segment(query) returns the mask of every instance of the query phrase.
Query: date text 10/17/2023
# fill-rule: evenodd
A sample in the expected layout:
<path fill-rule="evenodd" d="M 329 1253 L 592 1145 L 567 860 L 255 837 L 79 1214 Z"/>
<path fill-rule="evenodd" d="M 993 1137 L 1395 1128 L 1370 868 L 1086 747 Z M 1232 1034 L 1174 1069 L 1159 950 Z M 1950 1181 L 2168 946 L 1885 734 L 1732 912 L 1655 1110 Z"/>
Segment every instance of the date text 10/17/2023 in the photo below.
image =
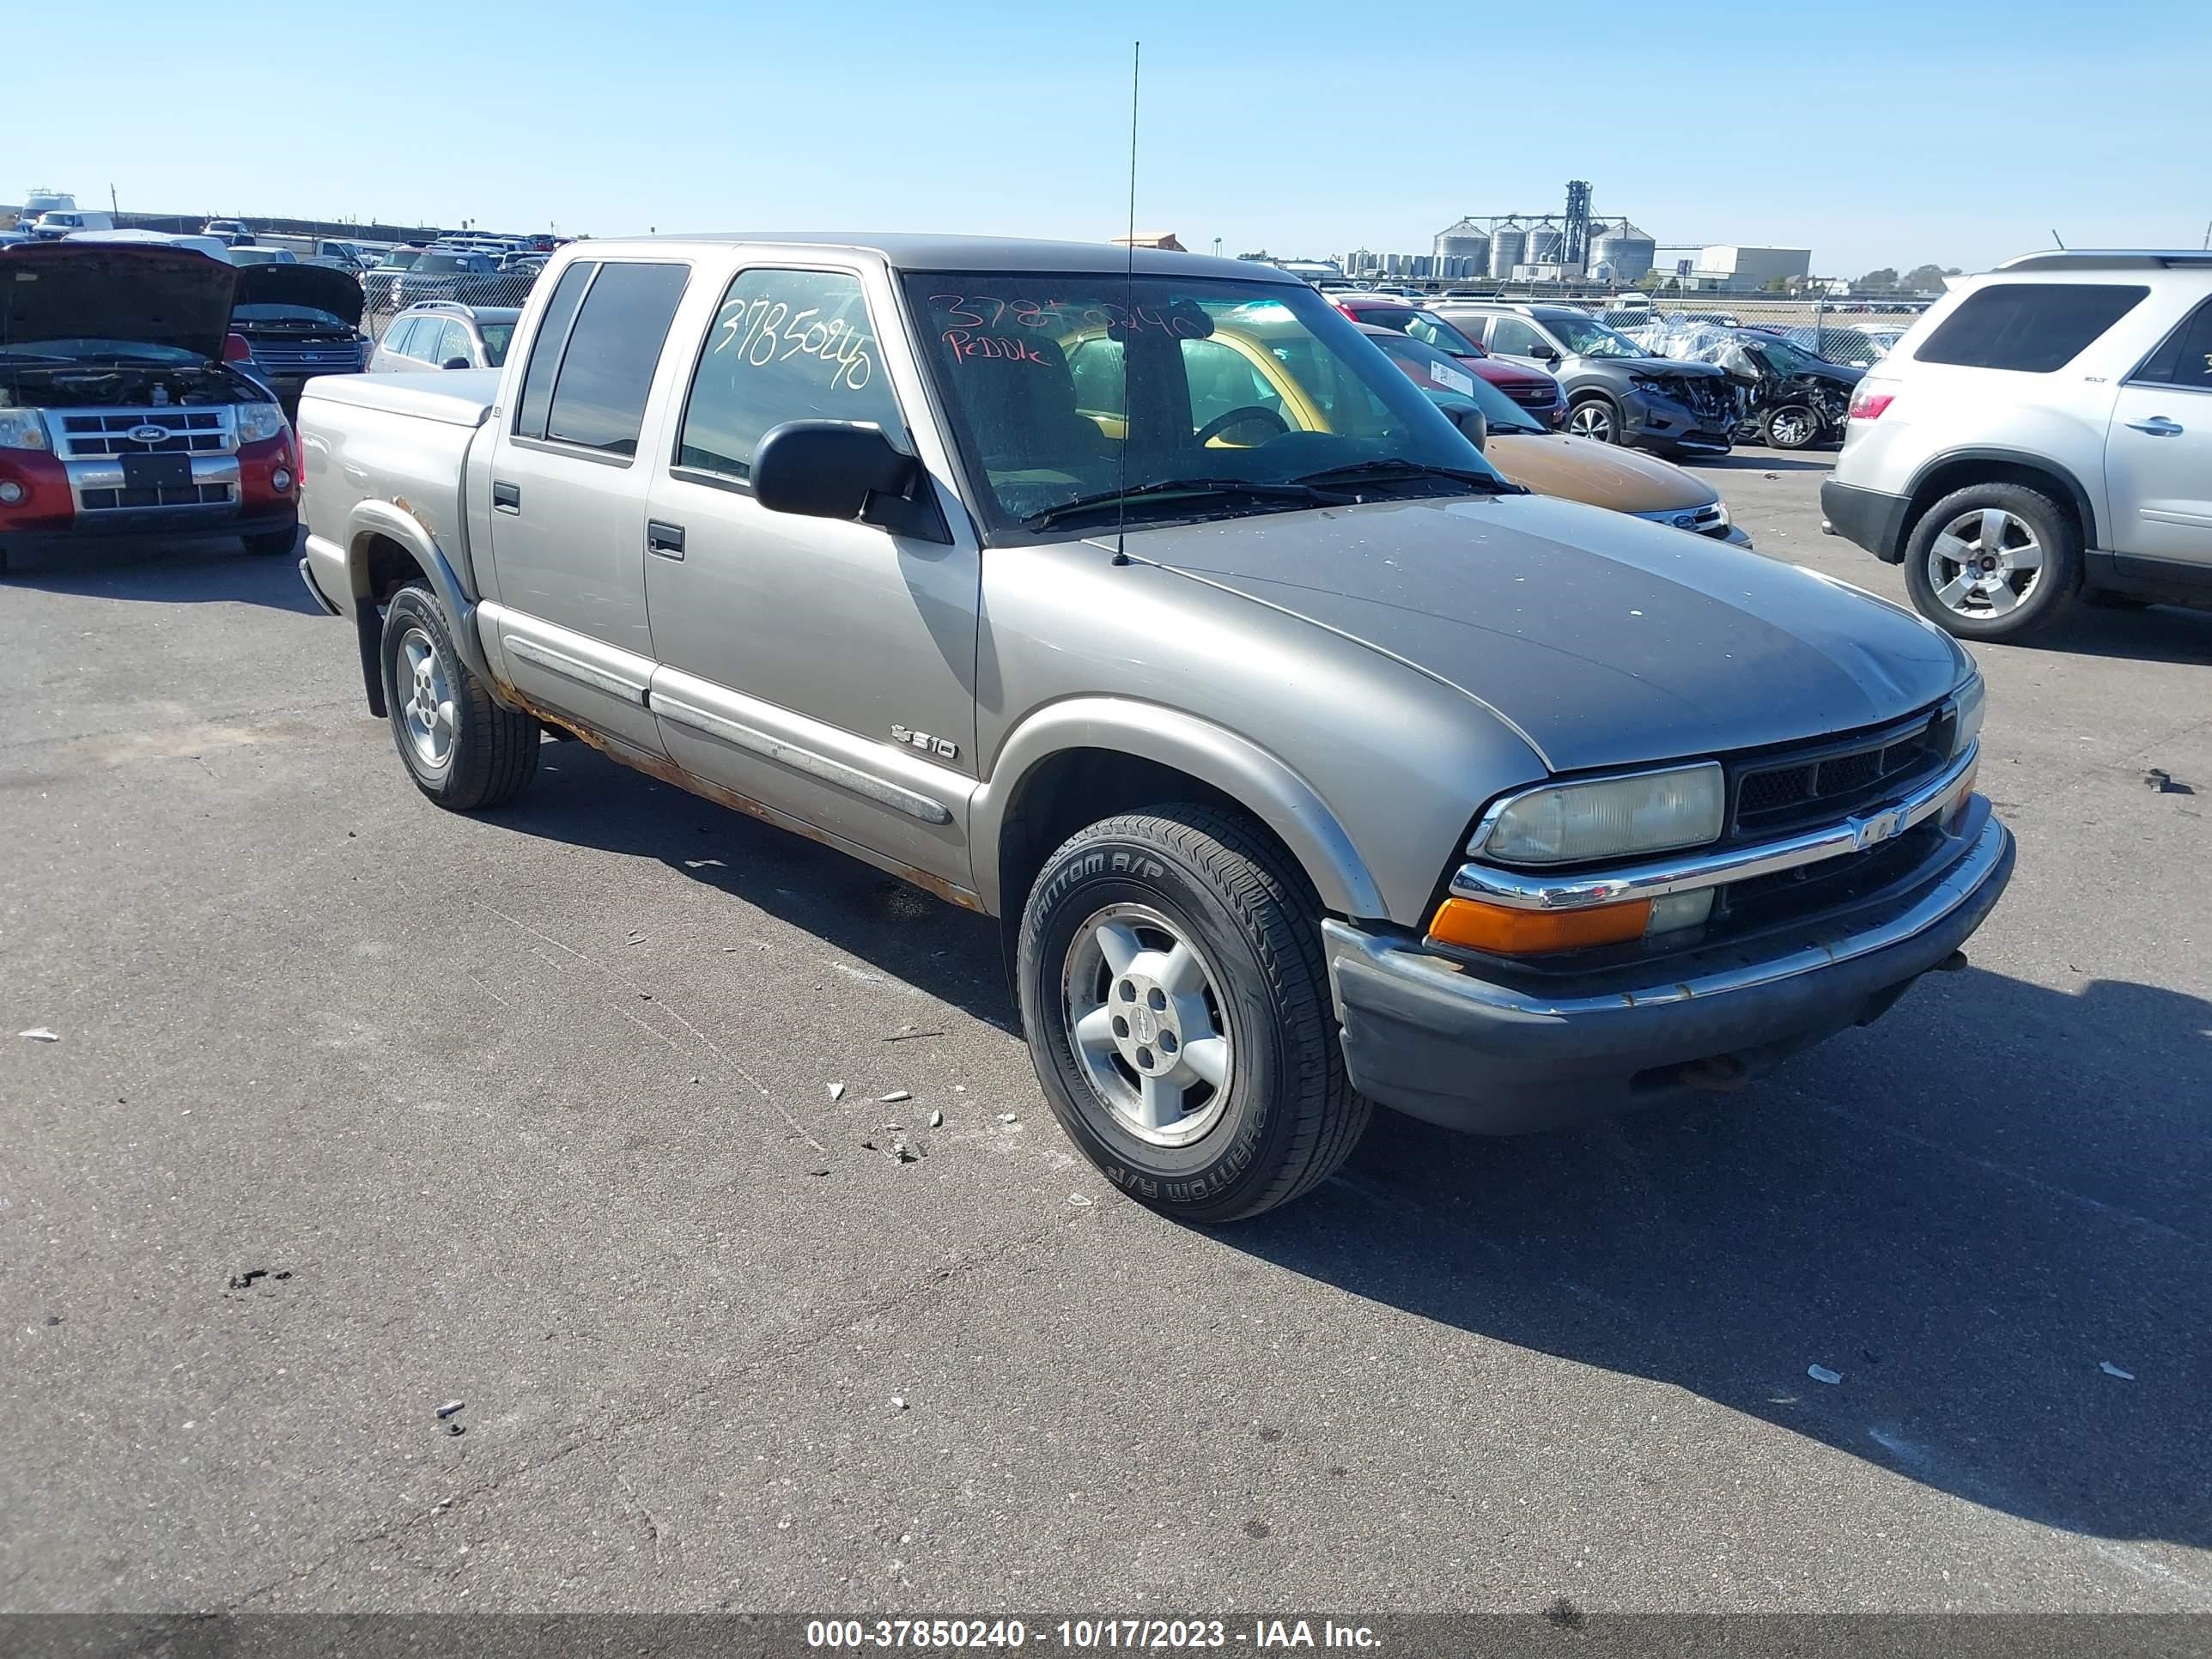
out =
<path fill-rule="evenodd" d="M 1279 1651 L 1305 1649 L 1378 1650 L 1382 1641 L 1371 1626 L 1328 1620 L 1257 1619 L 1246 1626 L 1216 1619 L 1076 1619 L 1030 1627 L 1019 1620 L 895 1619 L 809 1620 L 805 1627 L 806 1646 L 814 1649 L 915 1648 L 1017 1650 L 1029 1645 L 1073 1651 L 1158 1650 L 1240 1648 Z"/>

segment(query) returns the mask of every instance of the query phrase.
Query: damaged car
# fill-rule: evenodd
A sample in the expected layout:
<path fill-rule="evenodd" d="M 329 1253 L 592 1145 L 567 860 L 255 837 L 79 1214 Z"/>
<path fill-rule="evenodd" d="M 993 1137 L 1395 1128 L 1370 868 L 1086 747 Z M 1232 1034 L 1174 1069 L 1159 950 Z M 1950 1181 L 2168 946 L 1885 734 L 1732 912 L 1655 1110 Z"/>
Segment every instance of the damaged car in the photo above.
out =
<path fill-rule="evenodd" d="M 164 246 L 60 242 L 0 246 L 0 570 L 14 553 L 95 536 L 159 534 L 166 540 L 239 538 L 253 554 L 288 554 L 296 540 L 299 465 L 293 432 L 270 391 L 226 355 L 245 351 L 228 334 L 238 270 L 197 251 Z"/>
<path fill-rule="evenodd" d="M 1765 331 L 1723 327 L 1686 318 L 1672 318 L 1637 332 L 1635 338 L 1656 356 L 1719 367 L 1741 390 L 1741 421 L 1735 434 L 1737 440 L 1796 451 L 1825 441 L 1840 442 L 1844 433 L 1851 395 L 1866 370 L 1826 360 Z"/>
<path fill-rule="evenodd" d="M 254 371 L 274 389 L 289 420 L 294 416 L 304 382 L 315 375 L 361 373 L 366 368 L 374 342 L 359 328 L 366 301 L 361 284 L 350 273 L 307 264 L 261 264 L 240 268 L 229 330 L 247 343 Z"/>

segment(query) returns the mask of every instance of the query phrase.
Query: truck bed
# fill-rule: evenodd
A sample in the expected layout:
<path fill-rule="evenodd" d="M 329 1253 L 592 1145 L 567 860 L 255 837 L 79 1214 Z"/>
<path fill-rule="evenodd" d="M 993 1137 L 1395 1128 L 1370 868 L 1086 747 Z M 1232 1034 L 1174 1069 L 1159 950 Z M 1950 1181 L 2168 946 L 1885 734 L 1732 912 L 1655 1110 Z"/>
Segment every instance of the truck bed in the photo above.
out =
<path fill-rule="evenodd" d="M 471 428 L 482 424 L 496 399 L 500 370 L 453 369 L 402 374 L 381 374 L 321 378 L 312 381 L 305 395 L 316 399 Z"/>

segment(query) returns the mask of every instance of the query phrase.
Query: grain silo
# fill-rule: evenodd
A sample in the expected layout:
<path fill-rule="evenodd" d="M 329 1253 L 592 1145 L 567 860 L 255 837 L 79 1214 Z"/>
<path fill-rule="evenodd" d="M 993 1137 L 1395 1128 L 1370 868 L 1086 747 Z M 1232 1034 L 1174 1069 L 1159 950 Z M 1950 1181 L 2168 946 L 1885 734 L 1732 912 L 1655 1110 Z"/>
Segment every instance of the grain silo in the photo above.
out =
<path fill-rule="evenodd" d="M 1510 280 L 1514 267 L 1527 259 L 1527 230 L 1510 221 L 1504 224 L 1494 227 L 1491 236 L 1489 274 L 1494 280 Z"/>
<path fill-rule="evenodd" d="M 1491 249 L 1491 236 L 1474 220 L 1468 217 L 1438 232 L 1434 240 L 1435 271 L 1438 276 L 1456 276 L 1483 273 L 1488 270 Z M 1448 264 L 1446 261 L 1463 261 L 1455 264 Z"/>
<path fill-rule="evenodd" d="M 1562 259 L 1565 240 L 1561 229 L 1549 225 L 1540 225 L 1528 231 L 1524 258 L 1516 264 L 1556 264 Z"/>
<path fill-rule="evenodd" d="M 1654 268 L 1656 250 L 1655 240 L 1625 220 L 1601 232 L 1592 245 L 1591 268 L 1607 266 L 1609 280 L 1622 288 L 1634 285 Z"/>

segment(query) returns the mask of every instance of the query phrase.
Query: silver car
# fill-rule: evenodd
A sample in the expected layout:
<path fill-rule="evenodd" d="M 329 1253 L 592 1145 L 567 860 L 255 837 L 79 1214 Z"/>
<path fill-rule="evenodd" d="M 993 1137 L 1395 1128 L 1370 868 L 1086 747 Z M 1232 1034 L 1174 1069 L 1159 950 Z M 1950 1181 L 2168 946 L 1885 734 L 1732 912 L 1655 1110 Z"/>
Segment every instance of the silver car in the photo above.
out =
<path fill-rule="evenodd" d="M 503 370 L 315 380 L 302 407 L 309 591 L 356 631 L 365 696 L 422 794 L 457 811 L 499 805 L 529 784 L 546 728 L 583 735 L 615 760 L 845 852 L 1001 922 L 1005 955 L 1042 1089 L 1073 1143 L 1132 1196 L 1193 1222 L 1249 1217 L 1310 1189 L 1348 1155 L 1376 1103 L 1473 1131 L 1528 1130 L 1698 1087 L 1731 1088 L 1819 1038 L 1879 1016 L 1925 970 L 1953 964 L 2010 876 L 2013 842 L 1975 788 L 1983 687 L 1961 649 L 1909 613 L 1836 582 L 1675 529 L 1522 490 L 1312 288 L 1256 264 L 1111 247 L 933 237 L 726 237 L 592 242 L 563 249 L 526 306 Z"/>

